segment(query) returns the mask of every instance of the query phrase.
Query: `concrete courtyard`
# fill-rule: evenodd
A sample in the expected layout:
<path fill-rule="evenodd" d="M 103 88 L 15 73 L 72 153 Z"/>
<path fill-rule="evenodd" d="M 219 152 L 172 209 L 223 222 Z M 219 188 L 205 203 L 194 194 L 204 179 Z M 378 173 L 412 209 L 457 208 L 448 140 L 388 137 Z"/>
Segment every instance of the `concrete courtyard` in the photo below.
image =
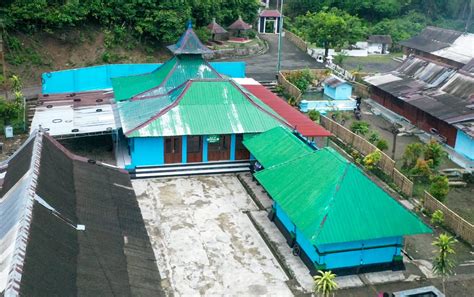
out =
<path fill-rule="evenodd" d="M 243 296 L 256 295 L 279 296 L 293 296 L 287 284 L 288 277 L 250 220 L 247 212 L 259 210 L 257 206 L 248 195 L 236 176 L 230 175 L 190 177 L 167 179 L 134 180 L 133 184 L 153 247 L 162 279 L 163 288 L 172 294 L 180 296 L 199 295 L 222 295 Z"/>

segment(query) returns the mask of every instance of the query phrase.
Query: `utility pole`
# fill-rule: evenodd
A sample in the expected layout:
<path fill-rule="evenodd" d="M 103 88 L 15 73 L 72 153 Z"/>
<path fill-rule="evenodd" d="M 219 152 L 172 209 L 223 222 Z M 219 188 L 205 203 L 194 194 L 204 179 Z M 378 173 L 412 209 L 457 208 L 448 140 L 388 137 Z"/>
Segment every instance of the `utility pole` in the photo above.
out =
<path fill-rule="evenodd" d="M 4 81 L 3 90 L 4 88 L 5 96 L 6 101 L 8 98 L 8 93 L 6 85 L 7 78 L 6 75 L 5 54 L 3 43 L 3 39 L 4 31 L 3 22 L 4 21 L 0 20 L 0 52 L 2 67 L 2 73 Z"/>
<path fill-rule="evenodd" d="M 283 25 L 283 6 L 284 0 L 281 0 L 280 5 L 280 16 L 279 21 L 280 19 L 279 26 L 278 45 L 278 54 L 277 71 L 277 75 L 279 74 L 281 66 L 281 45 L 282 41 Z"/>

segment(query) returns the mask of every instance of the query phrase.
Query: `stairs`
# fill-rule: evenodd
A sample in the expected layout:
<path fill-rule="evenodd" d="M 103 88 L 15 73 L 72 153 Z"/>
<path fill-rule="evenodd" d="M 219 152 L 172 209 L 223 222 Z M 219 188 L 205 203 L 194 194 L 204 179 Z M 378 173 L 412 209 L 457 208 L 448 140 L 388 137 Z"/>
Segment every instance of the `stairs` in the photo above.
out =
<path fill-rule="evenodd" d="M 272 92 L 276 94 L 277 93 L 276 90 L 276 86 L 279 84 L 275 81 L 259 81 L 259 83 L 268 89 Z"/>
<path fill-rule="evenodd" d="M 250 171 L 250 162 L 247 160 L 241 160 L 239 161 L 219 161 L 203 163 L 195 163 L 183 164 L 179 163 L 175 164 L 168 164 L 157 166 L 140 166 L 129 172 L 132 179 L 145 178 L 170 177 L 184 176 L 199 175 L 220 174 L 244 172 Z"/>
<path fill-rule="evenodd" d="M 38 101 L 38 97 L 36 96 L 37 97 L 32 96 L 34 97 L 27 97 L 26 100 L 26 119 L 27 125 L 26 123 L 27 130 L 30 127 L 35 113 L 35 109 L 37 105 Z"/>

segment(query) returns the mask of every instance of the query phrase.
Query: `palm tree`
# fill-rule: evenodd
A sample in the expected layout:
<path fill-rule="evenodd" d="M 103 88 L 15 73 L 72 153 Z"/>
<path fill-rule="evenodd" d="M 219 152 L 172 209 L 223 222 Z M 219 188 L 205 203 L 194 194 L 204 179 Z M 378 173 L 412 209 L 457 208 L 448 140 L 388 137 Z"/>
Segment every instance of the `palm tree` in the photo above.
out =
<path fill-rule="evenodd" d="M 453 245 L 456 241 L 453 237 L 446 234 L 440 234 L 432 244 L 438 248 L 436 252 L 437 254 L 433 262 L 433 272 L 438 275 L 442 277 L 443 292 L 446 296 L 445 283 L 445 279 L 453 273 L 453 269 L 455 265 L 453 260 L 451 258 L 455 253 Z"/>
<path fill-rule="evenodd" d="M 333 291 L 337 289 L 338 286 L 334 279 L 336 278 L 336 275 L 330 271 L 326 271 L 326 272 L 320 270 L 318 271 L 319 275 L 314 276 L 314 291 L 324 297 L 328 297 L 332 292 L 332 296 L 335 296 L 334 295 Z"/>

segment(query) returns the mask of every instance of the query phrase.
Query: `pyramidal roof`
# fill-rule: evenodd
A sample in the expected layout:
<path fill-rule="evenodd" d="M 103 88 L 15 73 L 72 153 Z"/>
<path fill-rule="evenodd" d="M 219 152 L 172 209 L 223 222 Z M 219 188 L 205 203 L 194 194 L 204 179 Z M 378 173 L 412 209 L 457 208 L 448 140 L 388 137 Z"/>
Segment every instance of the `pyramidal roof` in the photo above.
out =
<path fill-rule="evenodd" d="M 239 16 L 239 18 L 233 23 L 228 27 L 228 29 L 235 30 L 247 30 L 252 28 L 252 26 L 247 23 Z"/>
<path fill-rule="evenodd" d="M 177 55 L 186 54 L 209 54 L 214 52 L 208 48 L 204 45 L 202 43 L 199 39 L 195 33 L 192 28 L 192 24 L 189 20 L 187 27 L 187 29 L 185 32 L 180 38 L 176 44 L 168 46 L 168 49 L 173 52 L 173 54 Z"/>
<path fill-rule="evenodd" d="M 221 26 L 216 22 L 216 21 L 214 17 L 212 21 L 207 27 L 213 35 L 214 34 L 223 34 L 228 32 Z"/>

